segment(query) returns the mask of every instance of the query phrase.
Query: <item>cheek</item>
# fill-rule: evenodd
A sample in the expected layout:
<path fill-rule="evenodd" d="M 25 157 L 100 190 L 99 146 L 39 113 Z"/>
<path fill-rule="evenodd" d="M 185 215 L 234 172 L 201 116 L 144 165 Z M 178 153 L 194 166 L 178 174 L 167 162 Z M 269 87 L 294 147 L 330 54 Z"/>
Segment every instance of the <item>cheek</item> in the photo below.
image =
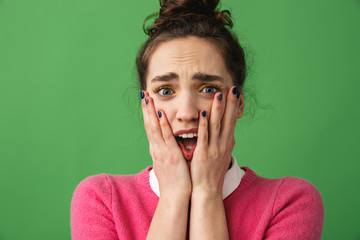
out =
<path fill-rule="evenodd" d="M 209 99 L 203 99 L 198 102 L 199 116 L 202 111 L 206 111 L 207 113 L 207 115 L 211 115 L 211 113 L 213 102 L 215 100 L 207 98 Z M 221 116 L 223 116 L 225 110 L 224 106 L 222 109 Z"/>
<path fill-rule="evenodd" d="M 169 102 L 164 101 L 156 101 L 154 98 L 154 102 L 156 113 L 160 110 L 165 113 L 167 118 L 169 122 L 170 123 L 171 123 L 175 116 L 175 111 L 174 107 L 169 104 Z"/>
<path fill-rule="evenodd" d="M 210 112 L 212 107 L 213 99 L 208 98 L 206 99 L 202 99 L 198 100 L 198 106 L 199 112 L 206 111 L 208 113 Z"/>

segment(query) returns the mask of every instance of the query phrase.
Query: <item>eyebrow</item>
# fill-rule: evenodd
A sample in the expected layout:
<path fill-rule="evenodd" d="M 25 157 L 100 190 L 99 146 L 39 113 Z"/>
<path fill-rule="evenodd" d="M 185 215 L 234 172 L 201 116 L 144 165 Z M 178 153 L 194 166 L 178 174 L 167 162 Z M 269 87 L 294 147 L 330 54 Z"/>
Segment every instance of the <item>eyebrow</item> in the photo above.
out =
<path fill-rule="evenodd" d="M 163 82 L 167 82 L 172 80 L 176 80 L 180 78 L 179 77 L 176 73 L 170 72 L 169 73 L 165 73 L 167 74 L 157 76 L 152 79 L 151 82 L 156 82 L 158 81 Z"/>
<path fill-rule="evenodd" d="M 224 79 L 220 76 L 216 75 L 212 75 L 199 72 L 198 72 L 193 75 L 192 79 L 195 80 L 207 82 L 218 81 L 224 82 Z M 174 80 L 178 80 L 179 78 L 179 77 L 176 73 L 170 72 L 169 73 L 165 73 L 167 74 L 157 76 L 152 79 L 151 82 L 168 82 Z"/>
<path fill-rule="evenodd" d="M 224 82 L 224 79 L 221 77 L 217 75 L 212 75 L 199 72 L 195 74 L 192 78 L 194 80 L 204 81 L 206 82 L 219 81 Z"/>

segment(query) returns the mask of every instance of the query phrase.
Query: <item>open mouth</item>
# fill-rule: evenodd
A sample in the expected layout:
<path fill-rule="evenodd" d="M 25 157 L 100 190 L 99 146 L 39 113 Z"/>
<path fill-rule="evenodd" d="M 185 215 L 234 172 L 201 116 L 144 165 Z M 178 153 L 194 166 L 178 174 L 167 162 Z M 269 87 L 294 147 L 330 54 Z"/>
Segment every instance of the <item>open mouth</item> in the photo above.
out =
<path fill-rule="evenodd" d="M 190 160 L 192 159 L 194 151 L 196 147 L 197 141 L 197 134 L 195 133 L 189 133 L 187 134 L 186 133 L 176 136 L 176 140 L 178 144 L 182 151 L 184 158 L 189 161 Z"/>

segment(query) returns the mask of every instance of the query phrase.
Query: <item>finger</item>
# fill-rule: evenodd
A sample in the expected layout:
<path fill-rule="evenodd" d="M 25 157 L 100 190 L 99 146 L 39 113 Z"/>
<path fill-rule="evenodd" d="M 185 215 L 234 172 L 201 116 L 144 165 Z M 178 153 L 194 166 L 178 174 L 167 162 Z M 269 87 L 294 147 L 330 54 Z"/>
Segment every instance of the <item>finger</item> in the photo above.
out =
<path fill-rule="evenodd" d="M 146 92 L 145 91 L 141 91 L 140 93 L 141 99 L 141 105 L 143 116 L 145 131 L 146 129 L 148 121 L 149 123 L 149 118 L 146 110 L 145 95 Z"/>
<path fill-rule="evenodd" d="M 144 92 L 144 96 L 147 97 L 149 97 L 149 95 L 150 97 L 149 92 L 146 91 L 142 91 Z"/>
<path fill-rule="evenodd" d="M 235 127 L 237 119 L 237 110 L 239 106 L 240 98 L 240 92 L 238 89 L 238 87 L 234 86 L 235 87 L 231 88 L 227 96 L 227 99 L 223 118 L 221 126 L 222 130 L 220 134 L 220 139 L 224 144 L 234 133 Z"/>
<path fill-rule="evenodd" d="M 174 146 L 178 146 L 172 130 L 168 122 L 167 115 L 166 117 L 166 113 L 160 110 L 158 112 L 158 116 L 163 138 L 166 144 L 169 144 Z"/>
<path fill-rule="evenodd" d="M 221 128 L 221 123 L 223 112 L 224 101 L 223 97 L 223 93 L 220 92 L 215 95 L 214 98 L 211 110 L 211 114 L 209 122 L 209 147 L 217 147 L 220 132 Z"/>
<path fill-rule="evenodd" d="M 208 124 L 207 113 L 206 111 L 202 111 L 200 115 L 199 125 L 198 129 L 197 138 L 197 143 L 195 151 L 199 151 L 202 150 L 207 149 L 208 143 Z"/>
<path fill-rule="evenodd" d="M 155 109 L 153 99 L 150 97 L 144 97 L 142 100 L 142 107 L 144 118 L 144 124 L 145 128 L 150 144 L 153 144 L 160 145 L 164 143 L 161 130 L 158 118 L 156 112 L 155 114 Z"/>

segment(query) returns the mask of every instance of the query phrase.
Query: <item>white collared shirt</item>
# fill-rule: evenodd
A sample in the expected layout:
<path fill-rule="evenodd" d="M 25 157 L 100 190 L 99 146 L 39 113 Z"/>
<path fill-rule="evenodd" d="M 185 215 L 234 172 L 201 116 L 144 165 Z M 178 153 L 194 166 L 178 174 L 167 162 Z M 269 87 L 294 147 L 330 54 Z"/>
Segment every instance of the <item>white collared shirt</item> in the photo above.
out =
<path fill-rule="evenodd" d="M 239 167 L 239 166 L 234 156 L 232 156 L 232 162 L 231 166 L 228 170 L 225 175 L 223 187 L 222 192 L 223 199 L 224 199 L 232 193 L 240 184 L 241 180 L 245 173 L 245 171 Z M 153 169 L 152 168 L 149 172 L 149 180 L 151 188 L 155 194 L 159 197 L 160 197 L 160 193 L 158 181 L 156 177 L 155 173 Z"/>

